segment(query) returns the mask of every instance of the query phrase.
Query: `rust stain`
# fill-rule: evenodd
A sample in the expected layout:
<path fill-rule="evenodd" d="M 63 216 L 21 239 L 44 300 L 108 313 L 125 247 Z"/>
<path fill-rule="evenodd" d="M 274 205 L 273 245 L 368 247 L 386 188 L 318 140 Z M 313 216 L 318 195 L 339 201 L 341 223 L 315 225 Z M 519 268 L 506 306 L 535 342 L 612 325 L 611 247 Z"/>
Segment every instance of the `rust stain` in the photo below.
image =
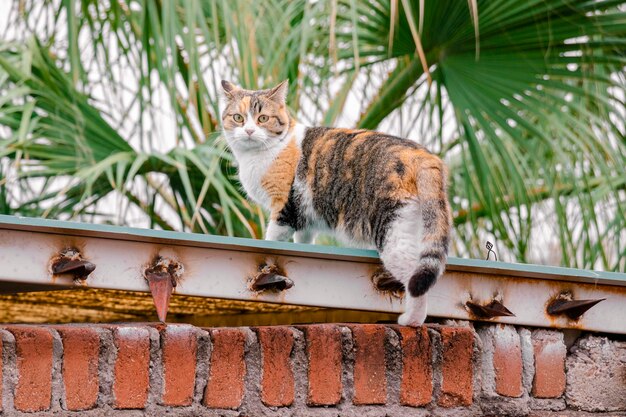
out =
<path fill-rule="evenodd" d="M 140 270 L 144 278 L 146 278 L 146 271 L 155 267 L 159 270 L 171 268 L 169 272 L 172 276 L 174 280 L 173 285 L 173 291 L 175 292 L 177 287 L 184 279 L 185 272 L 187 274 L 193 273 L 193 269 L 188 262 L 185 262 L 185 258 L 174 248 L 169 246 L 160 246 L 155 246 L 155 247 L 150 258 L 151 260 L 141 266 Z"/>
<path fill-rule="evenodd" d="M 89 275 L 96 269 L 96 265 L 86 260 L 82 254 L 81 250 L 74 246 L 67 246 L 62 249 L 54 256 L 50 260 L 48 269 L 52 277 L 52 281 L 56 283 L 56 277 L 61 276 L 70 276 L 75 282 L 84 284 Z"/>

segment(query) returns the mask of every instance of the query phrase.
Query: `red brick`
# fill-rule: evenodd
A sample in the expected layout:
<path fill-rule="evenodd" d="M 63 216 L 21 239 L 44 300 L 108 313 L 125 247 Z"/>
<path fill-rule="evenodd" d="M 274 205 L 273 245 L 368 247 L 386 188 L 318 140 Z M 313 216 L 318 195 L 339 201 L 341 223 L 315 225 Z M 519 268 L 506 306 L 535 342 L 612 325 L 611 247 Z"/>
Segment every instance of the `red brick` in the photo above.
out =
<path fill-rule="evenodd" d="M 540 398 L 556 398 L 561 396 L 564 392 L 566 380 L 565 371 L 566 348 L 563 342 L 563 336 L 558 332 L 553 332 L 541 330 L 533 332 L 532 336 L 532 340 L 535 362 L 535 374 L 533 382 L 532 391 L 533 396 Z"/>
<path fill-rule="evenodd" d="M 430 403 L 432 399 L 432 366 L 431 362 L 432 350 L 428 331 L 426 327 L 414 328 L 404 326 L 399 328 L 401 339 L 403 365 L 400 396 L 400 401 L 402 405 L 415 406 L 424 406 Z"/>
<path fill-rule="evenodd" d="M 442 379 L 441 396 L 439 397 L 438 404 L 443 407 L 470 406 L 473 401 L 473 364 L 474 334 L 470 329 L 464 328 L 456 328 L 444 327 L 441 330 L 442 344 Z"/>
<path fill-rule="evenodd" d="M 341 380 L 342 370 L 342 353 L 341 332 L 338 326 L 332 325 L 313 325 L 305 327 L 307 342 L 308 370 L 308 396 L 307 403 L 314 406 L 329 405 L 334 405 L 340 403 L 342 392 L 342 384 Z"/>
<path fill-rule="evenodd" d="M 16 346 L 18 380 L 15 392 L 14 405 L 17 410 L 25 412 L 34 412 L 48 410 L 51 405 L 51 395 L 53 352 L 53 335 L 47 327 L 24 326 L 8 327 L 8 330 L 15 336 Z"/>
<path fill-rule="evenodd" d="M 381 325 L 356 325 L 350 327 L 352 331 L 355 347 L 354 380 L 354 394 L 353 403 L 358 405 L 375 404 L 386 404 L 386 385 L 385 340 L 385 327 Z"/>
<path fill-rule="evenodd" d="M 246 337 L 242 330 L 236 329 L 211 329 L 212 349 L 209 376 L 204 398 L 204 404 L 209 407 L 237 409 L 241 404 L 244 393 L 244 381 L 246 373 L 246 367 L 244 359 Z"/>
<path fill-rule="evenodd" d="M 170 406 L 187 406 L 192 404 L 195 384 L 197 345 L 197 337 L 195 329 L 191 326 L 177 325 L 168 325 L 161 332 L 161 336 L 163 341 L 162 350 L 164 377 L 164 390 L 162 398 L 162 404 Z"/>
<path fill-rule="evenodd" d="M 511 397 L 519 397 L 523 394 L 522 375 L 522 367 L 523 369 L 521 346 L 519 335 L 513 326 L 497 325 L 494 328 L 494 344 L 493 363 L 495 374 L 495 384 L 496 392 L 500 395 Z"/>
<path fill-rule="evenodd" d="M 57 328 L 63 342 L 63 367 L 62 372 L 65 391 L 65 402 L 67 410 L 87 410 L 96 406 L 99 389 L 99 377 L 98 368 L 99 360 L 100 338 L 98 332 L 92 328 L 85 326 L 77 327 L 63 326 Z"/>
<path fill-rule="evenodd" d="M 140 327 L 116 327 L 113 333 L 117 354 L 115 362 L 113 390 L 114 396 L 114 407 L 121 409 L 140 409 L 145 407 L 148 395 L 149 385 L 150 343 L 150 334 L 148 329 Z"/>
<path fill-rule="evenodd" d="M 258 334 L 262 355 L 262 381 L 261 400 L 267 406 L 281 407 L 291 405 L 294 400 L 294 377 L 290 357 L 294 342 L 292 329 L 285 327 L 262 327 L 258 329 Z"/>

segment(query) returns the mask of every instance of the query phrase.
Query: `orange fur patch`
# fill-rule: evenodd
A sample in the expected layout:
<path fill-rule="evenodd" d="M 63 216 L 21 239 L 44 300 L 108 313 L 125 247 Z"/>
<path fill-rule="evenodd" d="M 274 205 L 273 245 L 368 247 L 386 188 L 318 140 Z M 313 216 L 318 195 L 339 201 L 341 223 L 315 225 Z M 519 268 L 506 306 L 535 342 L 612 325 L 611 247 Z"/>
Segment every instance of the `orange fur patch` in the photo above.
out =
<path fill-rule="evenodd" d="M 246 115 L 250 107 L 250 97 L 248 96 L 244 96 L 239 102 L 238 104 L 239 110 L 241 114 Z"/>
<path fill-rule="evenodd" d="M 261 184 L 270 198 L 271 202 L 270 207 L 272 220 L 275 220 L 282 209 L 288 201 L 289 195 L 295 176 L 297 167 L 300 157 L 300 150 L 296 144 L 295 139 L 291 139 L 289 143 L 278 155 L 262 179 Z"/>

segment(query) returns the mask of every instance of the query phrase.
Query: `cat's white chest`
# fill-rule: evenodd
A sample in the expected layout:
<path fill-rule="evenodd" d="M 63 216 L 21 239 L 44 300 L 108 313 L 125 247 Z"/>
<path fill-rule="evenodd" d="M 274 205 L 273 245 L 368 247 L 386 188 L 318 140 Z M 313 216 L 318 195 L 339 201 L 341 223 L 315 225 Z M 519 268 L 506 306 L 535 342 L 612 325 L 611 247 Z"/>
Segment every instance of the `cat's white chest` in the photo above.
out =
<path fill-rule="evenodd" d="M 239 179 L 247 195 L 258 204 L 262 205 L 265 209 L 269 209 L 271 201 L 266 191 L 262 186 L 262 181 L 275 158 L 272 152 L 268 151 L 249 155 L 237 155 Z"/>

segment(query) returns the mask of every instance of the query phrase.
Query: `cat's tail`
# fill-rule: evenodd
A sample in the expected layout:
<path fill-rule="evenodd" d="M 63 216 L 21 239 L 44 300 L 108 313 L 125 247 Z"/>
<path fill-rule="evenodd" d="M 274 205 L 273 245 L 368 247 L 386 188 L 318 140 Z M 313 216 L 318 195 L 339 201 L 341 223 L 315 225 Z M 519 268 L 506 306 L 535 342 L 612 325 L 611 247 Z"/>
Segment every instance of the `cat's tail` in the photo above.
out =
<path fill-rule="evenodd" d="M 418 266 L 408 282 L 408 291 L 412 297 L 419 297 L 426 293 L 444 271 L 448 252 L 452 221 L 447 195 L 446 187 L 447 171 L 445 166 L 439 158 L 433 156 L 422 163 L 418 171 L 417 178 L 418 202 L 421 215 L 421 229 L 419 234 L 420 244 L 420 250 Z"/>

